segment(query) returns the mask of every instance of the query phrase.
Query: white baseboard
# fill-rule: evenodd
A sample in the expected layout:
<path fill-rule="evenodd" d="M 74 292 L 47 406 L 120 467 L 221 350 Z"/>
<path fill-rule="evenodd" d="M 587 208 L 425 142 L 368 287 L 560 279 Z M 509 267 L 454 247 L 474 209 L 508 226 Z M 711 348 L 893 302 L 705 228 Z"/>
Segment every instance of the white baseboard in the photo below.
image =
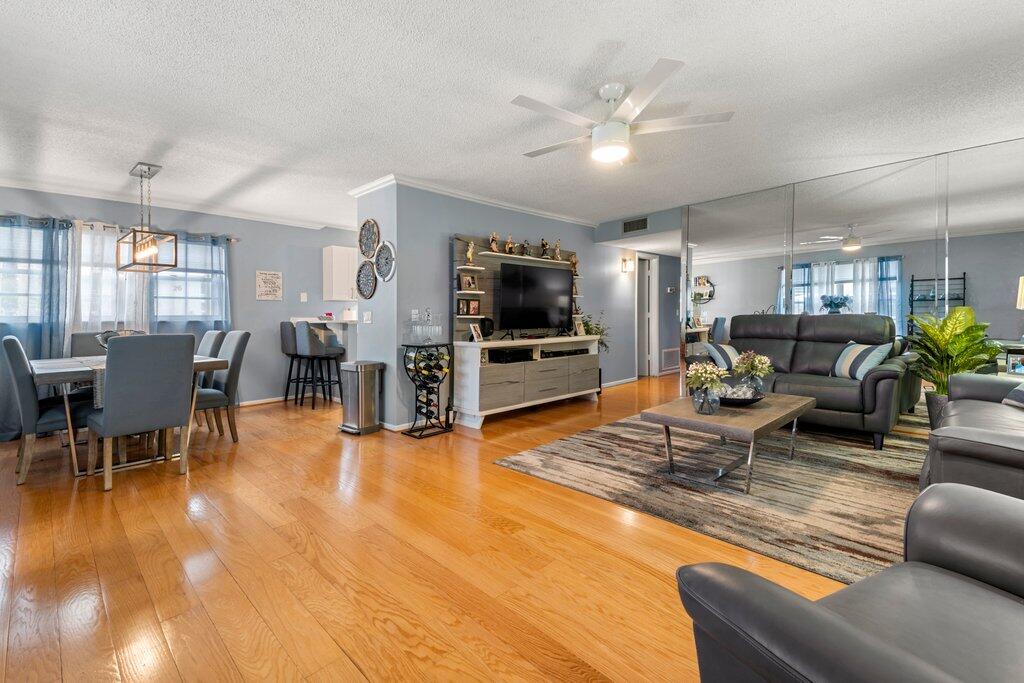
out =
<path fill-rule="evenodd" d="M 635 376 L 630 378 L 608 382 L 602 383 L 602 388 L 607 388 L 616 386 L 637 381 L 639 377 Z"/>
<path fill-rule="evenodd" d="M 398 424 L 393 424 L 384 422 L 382 424 L 385 429 L 389 431 L 398 432 L 403 431 L 410 428 L 414 423 L 410 422 Z"/>
<path fill-rule="evenodd" d="M 680 369 L 679 366 L 663 369 L 660 373 L 660 376 L 663 376 L 671 374 L 678 374 Z"/>
<path fill-rule="evenodd" d="M 282 395 L 277 397 L 273 397 L 248 401 L 239 402 L 239 407 L 253 406 L 278 402 L 283 402 L 284 398 Z M 333 403 L 341 403 L 337 396 L 332 396 L 331 399 Z M 292 397 L 289 397 L 288 401 L 292 401 Z"/>

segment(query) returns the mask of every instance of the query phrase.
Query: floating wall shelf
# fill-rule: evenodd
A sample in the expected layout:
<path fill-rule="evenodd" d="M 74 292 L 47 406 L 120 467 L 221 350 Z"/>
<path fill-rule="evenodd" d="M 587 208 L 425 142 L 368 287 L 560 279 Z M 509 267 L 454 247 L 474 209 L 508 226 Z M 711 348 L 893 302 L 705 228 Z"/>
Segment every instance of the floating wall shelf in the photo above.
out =
<path fill-rule="evenodd" d="M 484 256 L 488 257 L 512 260 L 521 260 L 539 262 L 547 264 L 564 266 L 568 268 L 572 266 L 568 260 L 559 261 L 552 258 L 548 259 L 539 257 L 488 251 L 477 253 L 477 256 Z"/>
<path fill-rule="evenodd" d="M 483 271 L 487 268 L 481 266 L 461 265 L 457 266 L 457 270 Z"/>
<path fill-rule="evenodd" d="M 481 290 L 457 290 L 456 294 L 465 295 L 482 295 L 487 293 Z"/>

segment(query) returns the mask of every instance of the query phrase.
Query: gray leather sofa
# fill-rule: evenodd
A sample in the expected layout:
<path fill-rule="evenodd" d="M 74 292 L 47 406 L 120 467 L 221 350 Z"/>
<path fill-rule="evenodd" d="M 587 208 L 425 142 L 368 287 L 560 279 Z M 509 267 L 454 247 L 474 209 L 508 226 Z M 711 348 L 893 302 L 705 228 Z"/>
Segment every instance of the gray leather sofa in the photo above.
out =
<path fill-rule="evenodd" d="M 765 379 L 766 389 L 776 393 L 814 397 L 818 406 L 801 418 L 801 423 L 870 432 L 876 449 L 882 449 L 885 434 L 889 433 L 899 419 L 901 388 L 908 372 L 906 360 L 891 358 L 871 371 L 861 380 L 829 376 L 832 366 L 847 343 L 878 344 L 892 343 L 895 338 L 895 325 L 890 317 L 865 314 L 819 315 L 737 315 L 731 320 L 730 344 L 740 352 L 751 350 L 770 357 L 776 372 Z"/>
<path fill-rule="evenodd" d="M 1020 681 L 1024 670 L 1024 552 L 1024 501 L 977 488 L 954 484 L 937 484 L 924 491 L 910 509 L 906 520 L 904 561 L 814 602 L 737 567 L 711 563 L 680 567 L 676 575 L 682 602 L 692 619 L 702 682 L 791 682 L 875 683 L 891 681 Z"/>
<path fill-rule="evenodd" d="M 1000 403 L 1014 387 L 1021 383 L 1019 379 L 986 374 L 959 374 L 951 377 L 949 384 L 949 401 L 942 411 L 938 426 L 929 436 L 929 451 L 922 469 L 920 481 L 922 489 L 933 483 L 952 482 L 976 486 L 1019 498 L 1024 498 L 1024 409 Z"/>

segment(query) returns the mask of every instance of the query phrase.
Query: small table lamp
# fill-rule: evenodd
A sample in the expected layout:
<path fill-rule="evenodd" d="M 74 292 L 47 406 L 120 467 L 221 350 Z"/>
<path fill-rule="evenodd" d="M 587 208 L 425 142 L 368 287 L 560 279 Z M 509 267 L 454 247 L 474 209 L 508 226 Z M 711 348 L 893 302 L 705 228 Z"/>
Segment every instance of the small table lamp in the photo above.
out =
<path fill-rule="evenodd" d="M 1024 276 L 1019 278 L 1018 289 L 1016 304 L 1016 308 L 1019 310 L 1024 310 Z M 1024 336 L 1022 336 L 1020 341 L 1024 341 Z"/>

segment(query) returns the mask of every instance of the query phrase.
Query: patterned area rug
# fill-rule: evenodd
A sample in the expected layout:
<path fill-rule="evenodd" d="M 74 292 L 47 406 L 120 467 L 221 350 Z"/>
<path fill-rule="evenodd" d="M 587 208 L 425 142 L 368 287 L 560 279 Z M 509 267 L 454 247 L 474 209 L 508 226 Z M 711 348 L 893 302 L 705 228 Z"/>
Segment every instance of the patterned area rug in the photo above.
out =
<path fill-rule="evenodd" d="M 884 451 L 875 451 L 866 435 L 839 435 L 809 431 L 798 434 L 795 460 L 786 460 L 789 432 L 785 429 L 759 442 L 750 495 L 740 493 L 746 467 L 741 467 L 719 481 L 738 490 L 734 493 L 698 485 L 688 486 L 668 481 L 659 476 L 667 470 L 661 426 L 641 422 L 637 415 L 498 460 L 496 464 L 661 517 L 684 527 L 849 584 L 901 560 L 904 516 L 918 493 L 918 476 L 927 448 L 927 418 L 921 416 L 923 404 L 914 415 L 905 415 L 896 431 L 886 437 Z M 732 441 L 723 446 L 718 438 L 673 428 L 673 449 L 677 471 L 694 476 L 702 476 L 747 452 L 747 445 Z"/>

